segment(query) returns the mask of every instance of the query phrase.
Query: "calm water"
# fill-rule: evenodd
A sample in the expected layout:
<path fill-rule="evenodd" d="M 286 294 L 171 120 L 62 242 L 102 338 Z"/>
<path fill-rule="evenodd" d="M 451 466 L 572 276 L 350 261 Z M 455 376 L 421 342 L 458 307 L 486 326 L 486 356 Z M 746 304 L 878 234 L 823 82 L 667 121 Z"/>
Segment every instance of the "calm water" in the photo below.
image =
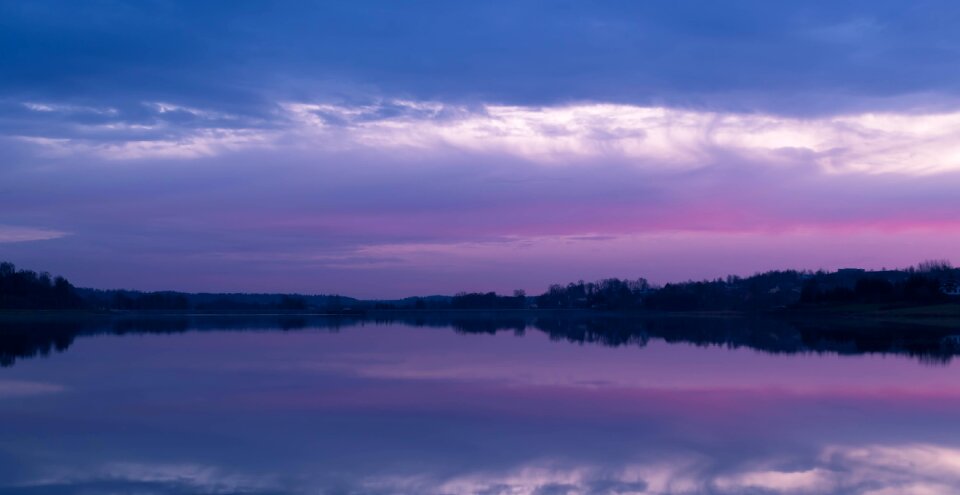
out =
<path fill-rule="evenodd" d="M 772 493 L 943 494 L 960 492 L 960 370 L 941 343 L 851 337 L 842 332 L 825 336 L 790 328 L 754 328 L 751 323 L 606 323 L 598 327 L 575 322 L 484 321 L 348 322 L 327 320 L 208 318 L 160 322 L 9 324 L 0 341 L 6 367 L 0 368 L 0 494 L 200 493 L 299 494 L 582 494 L 669 493 L 761 494 Z"/>

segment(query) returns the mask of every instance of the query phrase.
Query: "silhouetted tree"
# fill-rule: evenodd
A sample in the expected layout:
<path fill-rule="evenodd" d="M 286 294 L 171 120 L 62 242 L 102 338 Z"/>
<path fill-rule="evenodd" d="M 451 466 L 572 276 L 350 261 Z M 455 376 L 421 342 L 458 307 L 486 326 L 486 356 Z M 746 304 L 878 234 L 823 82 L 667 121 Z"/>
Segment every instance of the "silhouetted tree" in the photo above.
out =
<path fill-rule="evenodd" d="M 0 309 L 74 309 L 83 307 L 83 300 L 77 295 L 73 286 L 63 277 L 53 277 L 47 272 L 38 273 L 28 270 L 18 270 L 14 264 L 3 261 L 0 265 Z"/>
<path fill-rule="evenodd" d="M 278 309 L 287 310 L 307 310 L 307 303 L 302 297 L 298 297 L 286 295 L 281 297 L 280 301 L 277 305 Z"/>

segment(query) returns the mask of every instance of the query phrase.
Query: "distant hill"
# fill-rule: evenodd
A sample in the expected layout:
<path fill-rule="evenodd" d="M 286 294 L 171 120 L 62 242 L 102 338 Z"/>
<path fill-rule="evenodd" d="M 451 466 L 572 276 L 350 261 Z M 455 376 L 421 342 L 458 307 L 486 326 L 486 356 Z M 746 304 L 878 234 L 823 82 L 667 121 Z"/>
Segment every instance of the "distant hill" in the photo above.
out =
<path fill-rule="evenodd" d="M 198 310 L 223 311 L 284 310 L 338 310 L 356 308 L 362 304 L 355 298 L 333 295 L 275 294 L 265 293 L 191 293 L 167 291 L 151 292 L 124 290 L 81 289 L 76 290 L 77 294 L 91 307 L 95 309 L 139 310 Z"/>

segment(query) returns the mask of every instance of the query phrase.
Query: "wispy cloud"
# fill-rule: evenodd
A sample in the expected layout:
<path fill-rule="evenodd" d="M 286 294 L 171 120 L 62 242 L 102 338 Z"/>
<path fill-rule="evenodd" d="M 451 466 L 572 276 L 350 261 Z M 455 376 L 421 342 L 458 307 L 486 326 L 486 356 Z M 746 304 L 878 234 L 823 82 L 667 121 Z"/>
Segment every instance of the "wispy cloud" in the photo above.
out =
<path fill-rule="evenodd" d="M 60 238 L 69 235 L 67 232 L 48 229 L 16 226 L 4 225 L 0 225 L 0 243 L 12 243 L 34 241 L 48 240 Z"/>
<path fill-rule="evenodd" d="M 208 494 L 276 493 L 280 491 L 275 480 L 268 476 L 253 476 L 235 472 L 215 466 L 185 463 L 143 463 L 122 461 L 105 463 L 83 470 L 52 466 L 45 467 L 46 474 L 34 479 L 18 483 L 21 488 L 40 488 L 56 493 L 87 487 L 93 491 L 124 492 L 128 490 L 140 491 L 145 489 L 152 493 L 177 494 L 199 493 Z"/>
<path fill-rule="evenodd" d="M 656 462 L 631 464 L 615 468 L 605 467 L 573 466 L 562 463 L 540 462 L 501 473 L 466 474 L 443 480 L 432 479 L 426 476 L 397 476 L 364 482 L 361 486 L 374 493 L 391 493 L 405 491 L 434 494 L 447 493 L 482 493 L 520 495 L 564 494 L 569 495 L 602 495 L 626 493 L 641 493 L 655 495 L 690 495 L 704 493 L 723 495 L 758 493 L 777 495 L 799 495 L 832 493 L 850 495 L 880 495 L 903 494 L 949 495 L 960 481 L 956 465 L 960 450 L 929 444 L 896 445 L 830 446 L 813 459 L 792 459 L 778 462 L 737 463 L 720 468 L 705 457 L 690 454 Z"/>
<path fill-rule="evenodd" d="M 321 110 L 339 115 L 334 127 L 346 130 L 336 135 L 357 146 L 428 149 L 448 147 L 478 152 L 505 154 L 560 164 L 583 163 L 583 157 L 639 160 L 642 165 L 668 168 L 709 166 L 734 153 L 768 161 L 771 165 L 805 159 L 831 172 L 903 173 L 910 174 L 960 170 L 960 114 L 869 113 L 802 119 L 760 114 L 743 114 L 609 104 L 588 104 L 550 107 L 488 106 L 472 111 L 467 108 L 444 109 L 443 105 L 406 103 L 401 107 L 415 110 L 395 116 L 373 119 L 367 117 L 378 112 L 325 105 L 285 105 L 304 127 L 326 130 L 331 127 L 324 118 L 315 116 Z M 431 109 L 425 117 L 420 111 L 424 108 Z"/>
<path fill-rule="evenodd" d="M 125 123 L 75 124 L 76 134 L 71 137 L 29 135 L 20 138 L 59 155 L 95 155 L 106 159 L 193 158 L 228 153 L 250 148 L 295 149 L 404 151 L 411 153 L 465 152 L 513 156 L 537 162 L 557 165 L 592 164 L 598 159 L 631 161 L 640 167 L 674 171 L 710 167 L 737 155 L 775 166 L 803 161 L 831 173 L 927 174 L 960 170 L 960 113 L 866 113 L 804 119 L 761 114 L 728 113 L 612 104 L 587 104 L 547 107 L 485 105 L 469 107 L 430 102 L 391 101 L 351 107 L 327 104 L 281 103 L 284 126 L 271 128 L 222 126 L 224 117 L 215 112 L 159 103 L 151 105 L 159 114 L 182 113 L 206 120 L 186 127 L 164 122 L 138 126 Z"/>

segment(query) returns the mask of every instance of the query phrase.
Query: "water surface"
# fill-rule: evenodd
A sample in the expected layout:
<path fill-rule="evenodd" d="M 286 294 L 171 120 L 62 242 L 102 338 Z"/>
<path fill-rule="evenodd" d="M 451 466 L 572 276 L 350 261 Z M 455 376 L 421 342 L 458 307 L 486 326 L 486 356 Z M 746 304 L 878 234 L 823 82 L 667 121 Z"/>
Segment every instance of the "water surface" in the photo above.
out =
<path fill-rule="evenodd" d="M 896 339 L 875 337 L 890 329 L 822 332 L 742 321 L 588 322 L 471 319 L 382 321 L 279 317 L 189 318 L 8 324 L 0 339 L 5 368 L 0 368 L 0 492 L 13 494 L 192 493 L 311 494 L 577 494 L 956 493 L 960 482 L 960 372 L 942 338 Z"/>

